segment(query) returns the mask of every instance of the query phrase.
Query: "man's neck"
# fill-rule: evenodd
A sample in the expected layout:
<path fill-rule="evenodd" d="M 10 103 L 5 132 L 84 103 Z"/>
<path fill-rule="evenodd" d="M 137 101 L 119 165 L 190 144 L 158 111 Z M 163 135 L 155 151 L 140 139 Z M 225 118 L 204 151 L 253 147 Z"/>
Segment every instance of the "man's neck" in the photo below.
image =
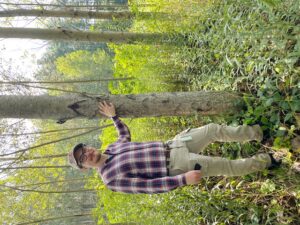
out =
<path fill-rule="evenodd" d="M 101 154 L 101 158 L 99 163 L 99 167 L 103 166 L 108 158 L 109 158 L 109 156 L 105 154 Z"/>

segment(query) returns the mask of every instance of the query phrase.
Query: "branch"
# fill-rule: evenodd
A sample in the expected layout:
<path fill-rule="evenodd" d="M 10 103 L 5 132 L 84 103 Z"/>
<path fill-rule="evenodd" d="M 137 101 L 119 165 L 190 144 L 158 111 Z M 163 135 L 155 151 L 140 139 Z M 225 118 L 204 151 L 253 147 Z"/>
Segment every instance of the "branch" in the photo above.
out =
<path fill-rule="evenodd" d="M 57 140 L 56 140 L 49 142 L 48 142 L 31 147 L 23 149 L 9 153 L 3 154 L 0 155 L 0 157 L 3 156 L 12 155 L 18 153 L 24 153 L 29 150 L 35 149 L 46 145 L 56 143 L 62 141 L 67 140 L 84 135 L 90 133 L 99 129 L 101 129 L 107 127 L 115 125 L 113 124 L 108 124 L 110 125 L 106 125 L 99 127 L 96 128 L 88 131 L 87 132 L 79 133 L 81 134 L 71 136 Z"/>

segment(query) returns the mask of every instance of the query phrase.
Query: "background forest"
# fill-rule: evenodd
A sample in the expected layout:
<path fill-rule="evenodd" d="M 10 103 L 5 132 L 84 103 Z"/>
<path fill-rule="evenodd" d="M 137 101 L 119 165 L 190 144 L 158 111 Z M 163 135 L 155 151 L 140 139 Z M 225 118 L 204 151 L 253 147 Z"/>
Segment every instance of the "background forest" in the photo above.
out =
<path fill-rule="evenodd" d="M 173 225 L 184 224 L 271 224 L 300 224 L 300 176 L 299 172 L 300 152 L 300 0 L 184 0 L 129 0 L 56 0 L 43 3 L 34 1 L 19 1 L 14 4 L 10 1 L 1 3 L 1 10 L 16 9 L 33 9 L 70 10 L 69 4 L 79 10 L 98 11 L 130 12 L 130 18 L 97 19 L 77 18 L 34 18 L 39 27 L 91 31 L 119 31 L 163 35 L 156 38 L 150 37 L 143 40 L 127 43 L 76 42 L 55 40 L 46 42 L 44 55 L 38 60 L 38 68 L 32 80 L 38 83 L 21 83 L 26 79 L 23 75 L 9 69 L 1 68 L 1 79 L 12 84 L 1 83 L 1 93 L 18 93 L 29 95 L 43 94 L 48 95 L 83 94 L 87 95 L 106 94 L 132 94 L 166 92 L 185 92 L 205 90 L 228 91 L 242 95 L 247 107 L 234 115 L 204 116 L 199 115 L 124 119 L 131 130 L 133 141 L 168 140 L 181 130 L 213 122 L 231 125 L 260 123 L 268 139 L 268 143 L 217 143 L 210 146 L 203 154 L 232 158 L 247 157 L 259 152 L 277 152 L 283 156 L 283 165 L 279 170 L 267 171 L 236 178 L 220 177 L 205 178 L 198 186 L 180 188 L 167 194 L 147 195 L 142 194 L 134 195 L 111 192 L 105 187 L 96 172 L 81 173 L 70 168 L 65 159 L 66 154 L 78 141 L 93 145 L 104 151 L 107 145 L 115 140 L 117 135 L 109 120 L 71 120 L 61 125 L 52 120 L 32 120 L 33 128 L 29 131 L 23 118 L 11 124 L 3 118 L 0 133 L 3 147 L 0 151 L 0 224 L 160 224 Z M 10 18 L 6 18 L 1 25 L 11 26 Z M 2 57 L 1 64 L 9 63 Z"/>

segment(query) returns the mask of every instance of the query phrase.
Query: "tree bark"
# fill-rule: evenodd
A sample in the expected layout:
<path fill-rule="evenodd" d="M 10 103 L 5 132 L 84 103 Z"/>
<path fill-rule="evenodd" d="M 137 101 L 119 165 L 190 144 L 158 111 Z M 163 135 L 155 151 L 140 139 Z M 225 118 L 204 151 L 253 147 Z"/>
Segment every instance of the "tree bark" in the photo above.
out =
<path fill-rule="evenodd" d="M 121 19 L 119 18 L 125 19 L 134 18 L 135 15 L 128 11 L 112 12 L 103 12 L 76 10 L 55 10 L 35 9 L 17 9 L 13 10 L 10 10 L 0 11 L 0 17 L 16 17 L 20 16 L 39 17 L 52 17 L 73 18 L 77 18 L 100 19 L 114 19 L 112 18 Z M 165 14 L 161 13 L 139 12 L 138 15 L 142 18 L 151 18 L 155 13 L 158 17 L 165 16 Z"/>
<path fill-rule="evenodd" d="M 48 155 L 43 156 L 29 157 L 30 158 L 26 157 L 20 157 L 22 158 L 18 157 L 0 157 L 0 162 L 3 161 L 9 161 L 16 160 L 24 162 L 25 161 L 30 160 L 41 159 L 58 158 L 62 158 L 67 156 L 67 155 L 65 152 L 64 154 Z"/>
<path fill-rule="evenodd" d="M 3 136 L 15 136 L 13 137 L 20 136 L 26 136 L 30 135 L 43 134 L 56 133 L 68 131 L 75 131 L 82 130 L 93 129 L 100 128 L 98 129 L 102 128 L 98 126 L 89 126 L 87 127 L 77 127 L 67 128 L 51 130 L 39 131 L 35 132 L 21 133 L 0 133 L 0 137 Z"/>
<path fill-rule="evenodd" d="M 117 81 L 132 80 L 136 78 L 131 77 L 125 78 L 107 78 L 99 79 L 81 80 L 71 80 L 53 81 L 24 81 L 26 80 L 18 81 L 0 81 L 0 84 L 9 84 L 13 85 L 26 84 L 65 84 L 82 83 L 89 83 L 100 82 Z"/>
<path fill-rule="evenodd" d="M 136 41 L 147 41 L 160 40 L 165 35 L 156 33 L 141 33 L 119 32 L 103 32 L 105 31 L 98 32 L 78 31 L 74 30 L 56 29 L 48 29 L 26 28 L 10 28 L 0 27 L 0 38 L 17 38 L 51 40 L 79 41 L 98 42 L 102 42 L 106 43 L 110 42 L 119 43 L 133 43 Z"/>
<path fill-rule="evenodd" d="M 104 5 L 106 4 L 92 5 L 79 5 L 61 4 L 51 4 L 33 3 L 14 3 L 0 2 L 1 5 L 11 5 L 16 7 L 29 6 L 47 7 L 51 7 L 70 8 L 84 8 L 88 7 L 99 8 L 127 8 L 128 6 L 129 5 L 114 4 Z M 138 4 L 138 6 L 156 6 L 153 4 Z"/>
<path fill-rule="evenodd" d="M 96 189 L 80 189 L 74 190 L 58 191 L 47 191 L 32 189 L 24 189 L 12 186 L 4 185 L 0 185 L 0 187 L 6 188 L 17 191 L 24 192 L 31 192 L 43 194 L 61 194 L 70 193 L 87 192 L 95 192 L 98 190 Z"/>
<path fill-rule="evenodd" d="M 46 218 L 33 221 L 27 222 L 23 222 L 15 224 L 17 225 L 25 225 L 38 223 L 50 221 L 59 220 L 69 218 L 76 218 L 88 216 L 92 216 L 92 213 L 86 213 L 82 214 L 68 215 L 58 217 Z"/>
<path fill-rule="evenodd" d="M 162 116 L 179 116 L 196 114 L 207 115 L 228 114 L 238 112 L 243 105 L 242 98 L 234 94 L 226 92 L 208 92 L 200 91 L 198 92 L 185 92 L 163 93 L 144 94 L 134 95 L 105 95 L 94 97 L 82 95 L 83 96 L 76 95 L 54 96 L 43 95 L 39 96 L 23 96 L 12 95 L 0 96 L 0 103 L 3 107 L 0 108 L 0 118 L 17 118 L 40 119 L 55 119 L 62 123 L 69 119 L 78 118 L 95 118 L 99 116 L 98 112 L 97 103 L 105 100 L 113 103 L 116 107 L 117 112 L 120 117 L 127 117 L 134 118 L 139 117 Z"/>
<path fill-rule="evenodd" d="M 9 170 L 26 169 L 41 169 L 56 168 L 70 168 L 72 167 L 68 165 L 65 165 L 61 166 L 26 166 L 14 167 L 0 168 L 0 170 L 5 170 L 5 171 Z"/>
<path fill-rule="evenodd" d="M 14 186 L 14 187 L 18 188 L 29 187 L 40 186 L 48 184 L 66 183 L 75 183 L 80 181 L 80 182 L 91 179 L 91 178 L 86 177 L 83 177 L 79 178 L 70 179 L 60 180 L 46 182 L 34 183 L 24 185 Z"/>

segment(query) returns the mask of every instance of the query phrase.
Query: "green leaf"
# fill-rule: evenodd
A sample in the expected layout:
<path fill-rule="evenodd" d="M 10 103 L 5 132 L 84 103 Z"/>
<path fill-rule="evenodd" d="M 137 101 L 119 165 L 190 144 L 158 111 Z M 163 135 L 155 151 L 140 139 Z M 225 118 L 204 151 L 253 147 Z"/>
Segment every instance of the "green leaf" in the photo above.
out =
<path fill-rule="evenodd" d="M 290 103 L 292 111 L 297 112 L 299 112 L 300 110 L 300 100 L 296 100 L 298 101 L 293 101 Z"/>
<path fill-rule="evenodd" d="M 261 120 L 262 123 L 264 124 L 268 124 L 269 122 L 269 121 L 266 117 L 262 117 Z"/>
<path fill-rule="evenodd" d="M 284 122 L 286 122 L 290 120 L 292 117 L 293 119 L 293 113 L 289 113 L 285 115 Z"/>
<path fill-rule="evenodd" d="M 268 106 L 266 107 L 273 105 L 271 104 L 275 101 L 274 100 L 273 98 L 271 98 L 267 99 L 267 101 L 265 102 L 265 106 Z"/>
<path fill-rule="evenodd" d="M 266 181 L 262 183 L 260 190 L 261 192 L 266 194 L 272 192 L 276 190 L 276 186 L 275 185 L 271 180 L 267 179 Z"/>
<path fill-rule="evenodd" d="M 289 110 L 290 108 L 290 106 L 288 102 L 284 101 L 280 103 L 280 107 L 284 110 Z"/>
<path fill-rule="evenodd" d="M 273 113 L 270 119 L 270 122 L 277 124 L 279 124 L 279 120 L 280 120 L 279 114 L 275 113 L 277 114 Z"/>

